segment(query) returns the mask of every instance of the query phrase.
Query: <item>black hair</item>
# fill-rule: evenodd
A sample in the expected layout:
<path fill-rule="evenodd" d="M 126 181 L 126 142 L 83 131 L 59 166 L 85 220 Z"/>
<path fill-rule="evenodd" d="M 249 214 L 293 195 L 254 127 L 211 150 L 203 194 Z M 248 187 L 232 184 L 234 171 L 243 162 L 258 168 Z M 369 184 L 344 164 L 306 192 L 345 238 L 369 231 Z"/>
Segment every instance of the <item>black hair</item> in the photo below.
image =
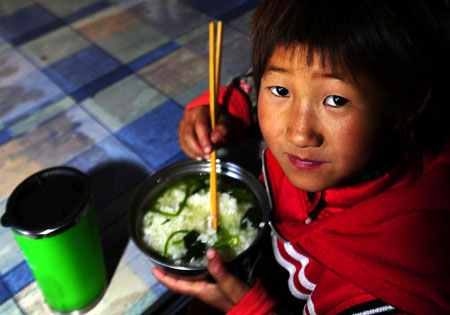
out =
<path fill-rule="evenodd" d="M 449 132 L 448 114 L 450 105 L 445 93 L 449 68 L 448 41 L 444 30 L 426 1 L 417 0 L 263 0 L 255 12 L 251 25 L 252 37 L 252 58 L 254 75 L 257 92 L 269 59 L 277 47 L 291 48 L 300 44 L 308 47 L 310 57 L 316 51 L 322 58 L 322 62 L 335 70 L 343 70 L 357 82 L 359 77 L 369 80 L 379 93 L 380 99 L 386 108 L 387 120 L 392 128 L 402 134 L 407 146 L 413 145 L 431 153 L 438 151 L 448 138 Z M 431 92 L 431 96 L 423 108 L 420 106 Z"/>

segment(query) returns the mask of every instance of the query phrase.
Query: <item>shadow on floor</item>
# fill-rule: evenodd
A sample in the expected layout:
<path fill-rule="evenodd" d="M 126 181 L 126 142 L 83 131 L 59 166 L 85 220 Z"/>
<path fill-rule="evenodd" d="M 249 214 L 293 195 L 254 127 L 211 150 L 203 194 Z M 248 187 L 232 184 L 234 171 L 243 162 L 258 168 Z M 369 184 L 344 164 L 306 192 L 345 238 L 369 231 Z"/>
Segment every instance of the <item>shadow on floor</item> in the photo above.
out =
<path fill-rule="evenodd" d="M 98 222 L 100 230 L 103 250 L 107 272 L 108 280 L 111 280 L 118 265 L 129 240 L 129 234 L 127 228 L 127 214 L 136 188 L 143 179 L 148 175 L 148 171 L 136 165 L 126 162 L 116 162 L 102 164 L 88 172 L 94 205 L 96 206 Z"/>

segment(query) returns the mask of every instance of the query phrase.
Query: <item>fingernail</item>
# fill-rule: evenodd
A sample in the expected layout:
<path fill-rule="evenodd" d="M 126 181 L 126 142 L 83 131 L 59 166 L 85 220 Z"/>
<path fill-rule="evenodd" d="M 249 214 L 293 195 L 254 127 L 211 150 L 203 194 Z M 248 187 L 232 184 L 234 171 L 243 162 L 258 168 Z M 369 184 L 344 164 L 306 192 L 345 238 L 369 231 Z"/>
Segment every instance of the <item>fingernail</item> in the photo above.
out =
<path fill-rule="evenodd" d="M 216 254 L 215 250 L 211 249 L 208 249 L 206 253 L 207 259 L 209 259 L 209 260 L 214 258 L 216 255 Z"/>

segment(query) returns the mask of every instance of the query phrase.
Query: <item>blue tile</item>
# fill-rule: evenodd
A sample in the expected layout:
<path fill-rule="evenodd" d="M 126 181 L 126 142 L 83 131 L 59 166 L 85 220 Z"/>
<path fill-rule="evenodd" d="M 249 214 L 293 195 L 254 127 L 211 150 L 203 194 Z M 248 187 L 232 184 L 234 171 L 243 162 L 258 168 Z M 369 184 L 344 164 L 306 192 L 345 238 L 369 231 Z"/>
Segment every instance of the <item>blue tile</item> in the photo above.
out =
<path fill-rule="evenodd" d="M 75 167 L 87 174 L 90 180 L 96 206 L 101 207 L 109 204 L 130 188 L 137 184 L 150 174 L 151 170 L 138 156 L 114 137 L 110 136 L 95 145 L 64 164 L 70 166 Z"/>
<path fill-rule="evenodd" d="M 225 17 L 227 12 L 230 12 L 239 8 L 244 9 L 248 3 L 254 2 L 257 0 L 230 0 L 226 1 L 214 0 L 215 1 L 207 0 L 188 0 L 186 2 L 194 7 L 210 16 L 217 18 L 221 17 Z M 241 15 L 245 13 L 245 11 L 241 11 L 240 14 Z"/>
<path fill-rule="evenodd" d="M 10 292 L 0 277 L 0 305 L 2 304 L 11 297 L 11 293 Z"/>
<path fill-rule="evenodd" d="M 120 66 L 120 67 L 110 72 L 77 90 L 70 93 L 73 98 L 78 102 L 79 102 L 107 87 L 131 74 L 132 73 L 129 69 L 124 66 Z"/>
<path fill-rule="evenodd" d="M 222 20 L 223 22 L 227 22 L 232 20 L 240 16 L 241 16 L 247 12 L 254 9 L 259 5 L 260 1 L 261 0 L 250 0 L 235 7 L 228 11 L 223 13 L 218 16 L 218 20 Z"/>
<path fill-rule="evenodd" d="M 63 22 L 58 19 L 39 5 L 31 5 L 10 15 L 0 18 L 0 35 L 14 44 L 19 45 L 27 41 L 35 38 L 43 34 L 63 25 Z"/>
<path fill-rule="evenodd" d="M 122 255 L 122 258 L 123 262 L 127 264 L 127 265 L 134 259 L 141 255 L 142 252 L 140 251 L 133 241 L 130 240 Z"/>
<path fill-rule="evenodd" d="M 130 147 L 133 150 L 154 170 L 158 169 L 181 152 L 178 144 L 177 133 L 178 124 L 182 117 L 183 113 L 183 107 L 170 100 L 159 106 L 147 114 L 121 129 L 116 133 L 117 137 Z"/>
<path fill-rule="evenodd" d="M 112 172 L 116 172 L 115 176 L 119 176 L 121 184 L 127 189 L 136 184 L 151 173 L 152 170 L 133 152 L 130 150 L 113 136 L 108 136 L 108 137 L 63 164 L 75 167 L 86 173 L 94 173 L 101 168 L 109 168 Z"/>
<path fill-rule="evenodd" d="M 0 275 L 6 274 L 10 271 L 17 267 L 20 263 L 24 262 L 24 257 L 12 233 L 9 228 L 4 228 L 0 227 L 0 244 L 2 244 L 0 248 Z M 6 204 L 6 200 L 0 204 L 0 215 L 4 212 L 4 208 Z"/>
<path fill-rule="evenodd" d="M 166 55 L 180 47 L 176 42 L 170 41 L 145 55 L 134 60 L 127 65 L 130 69 L 136 72 L 137 71 L 151 63 Z"/>
<path fill-rule="evenodd" d="M 46 74 L 66 92 L 70 94 L 80 89 L 99 78 L 119 68 L 120 64 L 105 52 L 94 45 L 91 45 L 70 56 L 59 61 L 41 70 Z"/>
<path fill-rule="evenodd" d="M 156 295 L 160 296 L 165 293 L 169 291 L 168 290 L 167 287 L 166 287 L 160 283 L 159 282 L 153 287 L 152 288 L 152 293 L 153 291 Z"/>
<path fill-rule="evenodd" d="M 174 163 L 179 162 L 181 161 L 191 159 L 182 151 L 179 152 L 171 157 L 170 159 L 165 161 L 164 163 L 160 165 L 160 168 L 162 168 L 166 166 L 170 165 Z"/>
<path fill-rule="evenodd" d="M 12 138 L 10 134 L 7 130 L 0 130 L 0 145 L 7 142 Z"/>
<path fill-rule="evenodd" d="M 26 262 L 24 261 L 2 277 L 2 279 L 6 287 L 11 294 L 14 295 L 20 291 L 29 284 L 35 280 Z"/>
<path fill-rule="evenodd" d="M 64 23 L 63 22 L 59 20 L 55 20 L 50 23 L 43 26 L 27 33 L 21 36 L 15 38 L 11 40 L 12 43 L 17 46 L 37 38 L 58 28 L 64 25 Z"/>
<path fill-rule="evenodd" d="M 70 23 L 97 12 L 111 5 L 108 1 L 104 0 L 82 9 L 77 12 L 76 12 L 64 17 L 64 20 L 68 23 Z"/>
<path fill-rule="evenodd" d="M 137 2 L 126 11 L 131 12 L 160 33 L 172 39 L 182 36 L 202 26 L 208 24 L 211 18 L 198 10 L 184 1 L 178 1 L 176 2 L 164 0 L 154 0 L 150 1 L 134 1 Z"/>

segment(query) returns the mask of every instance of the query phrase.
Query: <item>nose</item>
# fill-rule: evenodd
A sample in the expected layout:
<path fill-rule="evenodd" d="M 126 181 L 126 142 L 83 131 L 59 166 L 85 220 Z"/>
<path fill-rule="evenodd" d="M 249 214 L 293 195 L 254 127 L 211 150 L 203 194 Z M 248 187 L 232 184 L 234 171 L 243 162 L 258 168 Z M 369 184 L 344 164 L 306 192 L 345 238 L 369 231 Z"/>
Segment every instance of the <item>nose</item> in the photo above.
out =
<path fill-rule="evenodd" d="M 288 125 L 287 123 L 286 135 L 287 139 L 296 146 L 301 148 L 312 147 L 317 147 L 321 145 L 323 141 L 323 136 L 320 130 L 320 122 L 317 114 L 312 105 L 305 104 L 303 105 L 292 105 L 290 110 L 287 113 Z"/>

